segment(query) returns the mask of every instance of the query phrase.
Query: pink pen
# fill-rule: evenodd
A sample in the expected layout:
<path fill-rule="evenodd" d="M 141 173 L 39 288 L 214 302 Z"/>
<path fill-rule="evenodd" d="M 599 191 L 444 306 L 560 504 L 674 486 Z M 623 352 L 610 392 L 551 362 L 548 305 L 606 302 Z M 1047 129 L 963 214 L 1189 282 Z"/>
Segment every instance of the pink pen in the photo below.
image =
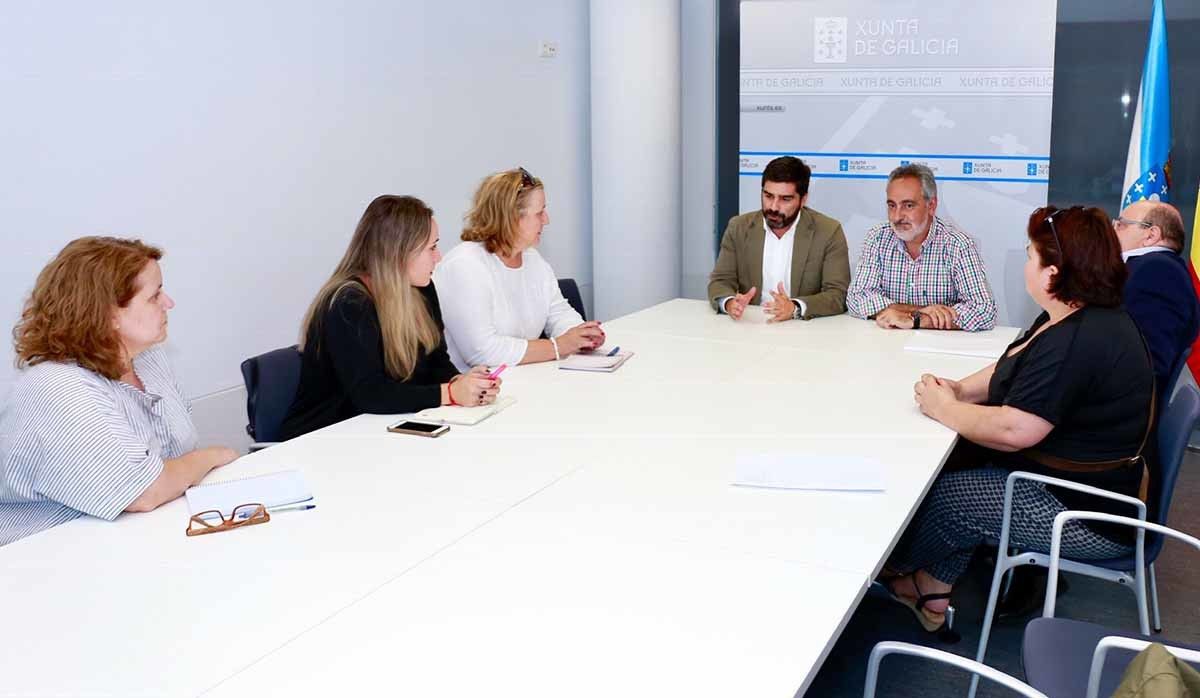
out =
<path fill-rule="evenodd" d="M 507 364 L 502 364 L 486 376 L 488 379 L 493 380 L 497 378 L 507 367 Z"/>

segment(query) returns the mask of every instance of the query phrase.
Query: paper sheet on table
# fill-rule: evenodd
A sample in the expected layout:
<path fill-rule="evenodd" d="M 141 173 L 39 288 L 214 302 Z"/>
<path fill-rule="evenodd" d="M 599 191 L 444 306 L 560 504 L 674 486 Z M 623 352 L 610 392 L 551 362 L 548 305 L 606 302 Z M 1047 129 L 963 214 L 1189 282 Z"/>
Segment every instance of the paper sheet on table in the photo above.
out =
<path fill-rule="evenodd" d="M 852 456 L 810 455 L 799 453 L 758 453 L 739 456 L 736 461 L 733 486 L 800 490 L 886 492 L 886 467 L 882 462 L 872 459 Z"/>
<path fill-rule="evenodd" d="M 1000 357 L 1008 346 L 1016 338 L 1019 328 L 1003 327 L 975 333 L 959 331 L 928 331 L 922 330 L 914 331 L 904 348 L 909 351 L 951 354 L 995 359 Z"/>

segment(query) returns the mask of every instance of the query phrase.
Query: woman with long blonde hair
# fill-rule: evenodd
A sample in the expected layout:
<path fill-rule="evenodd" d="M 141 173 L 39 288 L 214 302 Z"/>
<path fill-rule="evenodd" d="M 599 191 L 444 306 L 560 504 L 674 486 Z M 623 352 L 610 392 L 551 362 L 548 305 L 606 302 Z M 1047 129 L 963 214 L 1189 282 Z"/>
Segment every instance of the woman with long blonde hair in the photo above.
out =
<path fill-rule="evenodd" d="M 443 299 L 450 357 L 460 368 L 480 363 L 513 365 L 553 360 L 601 346 L 606 338 L 598 322 L 586 322 L 567 302 L 560 290 L 553 270 L 535 249 L 549 220 L 543 183 L 521 167 L 488 176 L 478 188 L 462 234 L 463 242 L 452 250 L 436 274 Z"/>
<path fill-rule="evenodd" d="M 440 405 L 470 406 L 493 403 L 500 389 L 500 380 L 487 378 L 487 366 L 477 366 L 465 374 L 459 374 L 447 352 L 437 294 L 432 282 L 432 272 L 441 258 L 438 227 L 431 209 L 415 197 L 387 195 L 377 197 L 366 209 L 340 263 L 316 295 L 302 322 L 301 350 L 303 355 L 298 393 L 282 425 L 282 438 L 291 438 L 363 413 L 391 414 L 413 412 Z"/>

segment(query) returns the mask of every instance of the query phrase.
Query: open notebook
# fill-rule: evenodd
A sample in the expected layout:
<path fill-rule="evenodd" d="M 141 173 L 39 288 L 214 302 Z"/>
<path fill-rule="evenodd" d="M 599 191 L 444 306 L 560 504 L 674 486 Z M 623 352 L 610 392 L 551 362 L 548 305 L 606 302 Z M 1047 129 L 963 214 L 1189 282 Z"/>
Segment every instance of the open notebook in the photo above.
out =
<path fill-rule="evenodd" d="M 415 415 L 416 419 L 435 423 L 468 426 L 474 425 L 503 410 L 515 403 L 516 398 L 506 396 L 500 398 L 491 405 L 470 407 L 458 406 L 445 406 L 423 409 Z"/>
<path fill-rule="evenodd" d="M 233 509 L 243 504 L 256 503 L 264 504 L 268 510 L 313 502 L 313 496 L 301 473 L 297 469 L 263 475 L 197 485 L 187 489 L 185 493 L 191 515 L 210 510 L 218 510 L 227 516 L 231 515 Z"/>
<path fill-rule="evenodd" d="M 599 372 L 613 372 L 632 356 L 634 352 L 619 352 L 613 356 L 598 351 L 593 353 L 580 353 L 574 354 L 558 362 L 558 368 L 564 370 L 573 370 Z"/>

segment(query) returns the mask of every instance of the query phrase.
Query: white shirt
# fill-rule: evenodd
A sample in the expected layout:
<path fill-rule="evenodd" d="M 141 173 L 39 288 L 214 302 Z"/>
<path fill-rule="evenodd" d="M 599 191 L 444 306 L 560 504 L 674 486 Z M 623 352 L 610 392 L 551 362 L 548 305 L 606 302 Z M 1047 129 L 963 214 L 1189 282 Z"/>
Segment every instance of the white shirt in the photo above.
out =
<path fill-rule="evenodd" d="M 782 282 L 785 289 L 791 289 L 791 270 L 796 228 L 799 218 L 799 214 L 782 237 L 777 237 L 763 217 L 763 226 L 765 230 L 762 265 L 762 279 L 761 298 L 764 303 L 772 298 L 771 292 Z M 801 299 L 792 299 L 800 308 L 792 317 L 797 317 L 806 313 L 806 305 Z M 730 297 L 721 298 L 718 305 L 720 312 L 725 313 L 725 304 Z"/>
<path fill-rule="evenodd" d="M 1154 252 L 1165 251 L 1176 253 L 1174 249 L 1164 246 L 1150 246 L 1146 247 L 1136 248 L 1122 252 L 1122 259 L 1127 262 L 1131 258 Z"/>
<path fill-rule="evenodd" d="M 767 223 L 764 216 L 763 225 L 765 233 L 764 240 L 762 270 L 762 298 L 765 302 L 771 298 L 770 292 L 776 289 L 781 282 L 786 290 L 791 288 L 791 280 L 790 275 L 795 236 L 795 229 L 799 219 L 799 214 L 782 237 L 777 237 Z"/>
<path fill-rule="evenodd" d="M 475 365 L 497 366 L 501 364 L 517 365 L 525 354 L 530 341 L 542 336 L 556 337 L 584 321 L 561 294 L 554 271 L 534 248 L 524 251 L 521 267 L 514 269 L 505 266 L 498 256 L 487 252 L 482 242 L 462 242 L 448 253 L 435 270 L 434 277 L 445 326 L 447 343 L 451 359 L 459 370 L 464 371 Z"/>

